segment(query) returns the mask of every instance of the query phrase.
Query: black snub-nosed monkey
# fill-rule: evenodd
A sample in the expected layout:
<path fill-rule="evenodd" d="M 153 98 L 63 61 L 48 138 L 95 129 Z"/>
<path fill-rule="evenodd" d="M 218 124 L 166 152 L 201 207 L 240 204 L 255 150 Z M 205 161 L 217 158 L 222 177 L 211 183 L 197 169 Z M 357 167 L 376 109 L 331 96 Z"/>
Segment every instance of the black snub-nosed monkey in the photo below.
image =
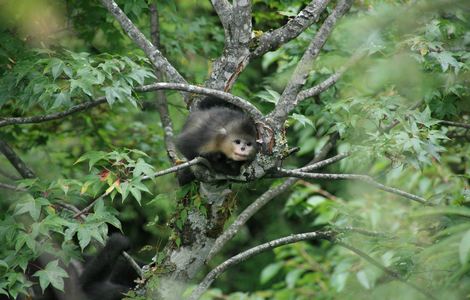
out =
<path fill-rule="evenodd" d="M 206 97 L 199 105 L 198 109 L 190 113 L 182 130 L 176 140 L 176 145 L 179 151 L 189 160 L 199 156 L 205 158 L 209 163 L 211 169 L 215 172 L 234 176 L 239 175 L 241 166 L 248 161 L 252 160 L 256 154 L 257 150 L 256 140 L 257 136 L 256 126 L 251 118 L 239 108 L 220 99 L 212 97 Z M 195 176 L 188 169 L 178 174 L 178 178 L 181 185 L 185 184 L 193 180 Z"/>

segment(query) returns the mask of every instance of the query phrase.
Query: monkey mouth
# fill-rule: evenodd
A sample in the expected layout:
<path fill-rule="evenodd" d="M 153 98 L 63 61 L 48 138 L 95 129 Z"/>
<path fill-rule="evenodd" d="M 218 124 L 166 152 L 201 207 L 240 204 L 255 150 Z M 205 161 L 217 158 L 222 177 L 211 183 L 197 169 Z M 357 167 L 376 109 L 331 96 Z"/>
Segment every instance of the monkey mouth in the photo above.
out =
<path fill-rule="evenodd" d="M 246 154 L 234 152 L 233 155 L 232 159 L 236 161 L 241 161 L 246 160 L 248 159 L 248 155 Z"/>

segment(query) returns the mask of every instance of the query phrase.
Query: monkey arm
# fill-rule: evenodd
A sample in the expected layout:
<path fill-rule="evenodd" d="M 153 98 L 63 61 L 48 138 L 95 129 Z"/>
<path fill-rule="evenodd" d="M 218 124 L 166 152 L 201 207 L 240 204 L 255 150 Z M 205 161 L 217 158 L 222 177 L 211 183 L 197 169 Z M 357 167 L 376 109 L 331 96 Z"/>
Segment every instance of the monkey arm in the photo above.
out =
<path fill-rule="evenodd" d="M 109 238 L 105 246 L 85 267 L 84 271 L 80 277 L 80 281 L 82 285 L 85 290 L 92 285 L 98 282 L 102 283 L 107 280 L 112 272 L 115 263 L 123 251 L 130 249 L 130 243 L 128 239 L 123 236 L 119 234 L 112 234 Z"/>

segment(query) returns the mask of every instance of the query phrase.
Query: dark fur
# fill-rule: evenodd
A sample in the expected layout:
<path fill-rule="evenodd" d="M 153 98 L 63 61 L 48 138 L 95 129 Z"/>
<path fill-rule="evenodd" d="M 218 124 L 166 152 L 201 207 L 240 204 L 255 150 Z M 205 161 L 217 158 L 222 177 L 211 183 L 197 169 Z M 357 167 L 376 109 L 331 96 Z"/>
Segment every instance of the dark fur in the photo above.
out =
<path fill-rule="evenodd" d="M 206 158 L 215 172 L 234 176 L 239 175 L 241 166 L 247 161 L 236 161 L 228 158 L 222 152 L 200 153 L 198 149 L 219 137 L 221 128 L 228 128 L 230 134 L 239 135 L 253 141 L 254 148 L 256 144 L 257 133 L 255 125 L 251 118 L 240 109 L 231 104 L 217 98 L 209 97 L 201 101 L 196 111 L 191 112 L 180 134 L 176 140 L 176 145 L 179 151 L 189 160 L 199 156 Z M 190 170 L 187 169 L 179 172 L 178 177 L 180 184 L 185 184 L 193 180 L 194 176 Z"/>
<path fill-rule="evenodd" d="M 127 238 L 119 234 L 112 234 L 108 240 L 105 247 L 94 257 L 86 265 L 84 271 L 80 277 L 80 285 L 90 300 L 118 300 L 123 298 L 123 294 L 130 290 L 135 285 L 134 280 L 139 277 L 136 272 L 124 258 L 120 253 L 130 248 L 130 243 Z"/>
<path fill-rule="evenodd" d="M 129 249 L 130 243 L 127 238 L 119 234 L 113 234 L 109 238 L 104 248 L 100 250 L 96 256 L 85 257 L 87 264 L 83 267 L 77 262 L 66 266 L 61 263 L 61 267 L 66 271 L 69 277 L 64 279 L 64 292 L 60 291 L 49 286 L 43 293 L 39 287 L 38 283 L 34 284 L 32 292 L 32 297 L 19 296 L 18 299 L 25 300 L 29 299 L 36 300 L 119 300 L 123 298 L 123 293 L 125 293 L 135 286 L 134 280 L 138 278 L 138 274 L 124 258 L 121 254 L 124 251 Z M 58 258 L 48 253 L 44 254 L 33 264 L 34 268 L 31 273 L 43 268 L 51 261 Z M 3 295 L 0 295 L 0 300 L 11 299 Z"/>

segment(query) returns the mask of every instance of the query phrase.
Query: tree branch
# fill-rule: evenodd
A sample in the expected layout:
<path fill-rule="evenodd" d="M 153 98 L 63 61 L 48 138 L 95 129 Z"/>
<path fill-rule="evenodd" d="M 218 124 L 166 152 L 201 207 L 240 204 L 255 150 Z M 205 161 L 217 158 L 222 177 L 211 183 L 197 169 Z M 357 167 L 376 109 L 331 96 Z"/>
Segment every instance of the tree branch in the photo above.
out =
<path fill-rule="evenodd" d="M 0 181 L 0 188 L 2 189 L 6 189 L 14 191 L 23 192 L 27 192 L 27 189 L 22 188 L 17 186 L 8 184 L 6 183 L 1 183 Z"/>
<path fill-rule="evenodd" d="M 101 2 L 107 9 L 116 19 L 120 24 L 123 29 L 128 35 L 144 52 L 153 64 L 158 70 L 162 70 L 172 81 L 180 83 L 186 83 L 186 81 L 172 65 L 168 61 L 161 53 L 142 33 L 132 22 L 124 13 L 119 7 L 113 0 L 100 0 Z"/>
<path fill-rule="evenodd" d="M 227 242 L 233 238 L 244 224 L 257 212 L 271 200 L 287 190 L 297 182 L 298 178 L 288 178 L 285 182 L 280 185 L 266 191 L 246 208 L 236 219 L 216 240 L 206 259 L 206 262 L 210 261 L 223 247 Z M 330 163 L 334 163 L 340 159 L 336 160 L 332 158 L 322 161 L 322 160 L 334 146 L 339 138 L 339 134 L 335 133 L 330 136 L 329 141 L 325 144 L 320 152 L 307 166 L 315 165 L 319 168 L 324 166 Z M 309 170 L 313 170 L 313 167 Z"/>
<path fill-rule="evenodd" d="M 299 103 L 307 98 L 315 96 L 320 94 L 329 88 L 336 83 L 346 70 L 356 63 L 359 60 L 365 56 L 366 52 L 362 50 L 358 50 L 339 70 L 320 83 L 311 88 L 301 91 L 297 96 L 295 102 Z"/>
<path fill-rule="evenodd" d="M 156 106 L 159 113 L 161 123 L 164 130 L 164 141 L 168 157 L 174 165 L 178 159 L 177 151 L 176 146 L 173 140 L 174 132 L 173 128 L 173 124 L 169 114 L 168 103 L 167 98 L 164 91 L 156 91 Z M 159 16 L 157 7 L 156 2 L 149 5 L 150 15 L 151 39 L 153 44 L 160 50 L 160 31 Z M 155 68 L 155 74 L 158 81 L 164 81 L 164 74 L 159 70 Z"/>
<path fill-rule="evenodd" d="M 433 205 L 423 198 L 403 191 L 398 189 L 386 186 L 376 181 L 371 177 L 367 175 L 355 174 L 339 174 L 317 173 L 311 173 L 301 172 L 297 170 L 278 169 L 279 174 L 283 176 L 295 177 L 299 178 L 320 179 L 332 179 L 330 180 L 346 179 L 357 180 L 365 182 L 381 190 L 407 198 L 425 205 L 431 206 Z"/>
<path fill-rule="evenodd" d="M 195 85 L 174 83 L 162 83 L 156 83 L 136 88 L 135 90 L 139 92 L 145 92 L 157 90 L 162 89 L 179 90 L 194 93 L 207 95 L 214 96 L 233 104 L 241 108 L 246 112 L 252 116 L 256 121 L 264 116 L 254 105 L 247 101 L 239 97 L 233 95 L 229 93 L 213 89 L 196 86 Z"/>
<path fill-rule="evenodd" d="M 299 169 L 298 170 L 298 171 L 305 172 L 309 172 L 313 170 L 321 168 L 327 165 L 329 165 L 341 160 L 351 155 L 349 154 L 351 153 L 347 152 L 345 153 L 339 154 L 335 156 L 328 159 L 323 160 L 315 163 L 309 164 L 306 166 Z"/>
<path fill-rule="evenodd" d="M 460 127 L 468 129 L 470 129 L 470 124 L 456 122 L 450 121 L 442 120 L 441 119 L 440 124 L 455 127 Z"/>
<path fill-rule="evenodd" d="M 318 56 L 327 39 L 331 33 L 336 23 L 350 8 L 352 4 L 353 0 L 341 0 L 325 21 L 320 28 L 299 62 L 289 82 L 284 90 L 276 107 L 270 115 L 278 125 L 284 124 L 283 123 L 290 113 L 298 104 L 297 99 L 298 93 L 305 83 L 308 75 L 312 68 L 314 62 Z"/>
<path fill-rule="evenodd" d="M 143 175 L 142 180 L 152 179 L 161 176 L 171 173 L 173 173 L 189 167 L 197 164 L 202 163 L 206 160 L 205 159 L 201 157 L 197 157 L 191 160 L 177 165 L 161 171 L 159 171 L 150 176 L 144 176 Z"/>
<path fill-rule="evenodd" d="M 0 121 L 0 127 L 16 124 L 25 124 L 40 123 L 60 119 L 75 113 L 97 106 L 101 104 L 106 103 L 106 97 L 101 97 L 96 100 L 79 104 L 74 106 L 67 110 L 60 112 L 50 114 L 28 117 L 23 117 L 1 118 Z"/>
<path fill-rule="evenodd" d="M 232 5 L 226 0 L 211 0 L 212 5 L 214 9 L 219 17 L 219 19 L 221 22 L 225 32 L 225 36 L 228 37 L 229 33 L 229 28 L 232 10 Z"/>
<path fill-rule="evenodd" d="M 269 31 L 260 36 L 258 46 L 251 54 L 252 57 L 258 57 L 266 53 L 266 52 L 274 50 L 278 48 L 282 45 L 295 38 L 308 28 L 309 26 L 318 21 L 320 14 L 324 11 L 330 0 L 314 0 L 309 3 L 296 17 L 290 20 L 282 27 L 272 31 Z"/>
<path fill-rule="evenodd" d="M 161 82 L 134 88 L 136 92 L 146 92 L 160 90 L 176 90 L 185 91 L 198 94 L 211 95 L 219 98 L 238 106 L 243 109 L 256 120 L 261 118 L 263 115 L 256 107 L 249 102 L 241 98 L 222 91 L 187 84 L 169 83 Z M 60 112 L 50 114 L 28 117 L 16 117 L 0 119 L 0 127 L 17 124 L 26 124 L 41 123 L 66 117 L 70 115 L 96 106 L 107 102 L 106 101 L 105 97 L 101 97 L 96 100 L 79 104 L 74 106 L 67 110 Z"/>
<path fill-rule="evenodd" d="M 144 176 L 143 175 L 142 180 L 146 180 L 154 178 L 178 171 L 189 167 L 196 164 L 203 162 L 205 159 L 201 157 L 197 157 L 187 162 L 186 162 L 169 168 L 161 171 L 159 171 L 150 176 Z M 81 216 L 91 210 L 91 209 L 95 204 L 98 201 L 109 194 L 110 192 L 106 193 L 106 192 L 94 198 L 93 198 L 89 205 L 88 205 L 73 216 L 73 218 L 77 218 Z"/>
<path fill-rule="evenodd" d="M 251 39 L 252 27 L 251 1 L 243 0 L 233 0 L 229 11 L 228 8 L 229 1 L 224 0 L 222 1 L 212 1 L 215 9 L 221 21 L 224 28 L 224 49 L 221 55 L 212 65 L 212 70 L 209 79 L 206 81 L 205 86 L 219 90 L 230 91 L 234 83 L 241 71 L 245 68 L 249 61 L 249 56 L 250 52 L 249 47 Z M 198 105 L 196 101 L 193 105 Z"/>
<path fill-rule="evenodd" d="M 29 168 L 27 166 L 23 161 L 6 142 L 2 140 L 0 140 L 0 152 L 4 154 L 4 156 L 8 159 L 11 164 L 18 172 L 23 178 L 35 178 L 36 176 L 33 171 Z"/>
<path fill-rule="evenodd" d="M 315 239 L 330 239 L 335 235 L 330 231 L 325 231 L 323 232 L 319 231 L 317 232 L 310 232 L 298 234 L 295 234 L 265 243 L 247 250 L 232 257 L 216 267 L 206 275 L 204 279 L 200 283 L 192 292 L 188 300 L 196 300 L 200 298 L 205 291 L 209 288 L 213 281 L 230 267 L 244 261 L 253 256 L 265 251 L 284 245 L 295 243 L 299 241 Z"/>
<path fill-rule="evenodd" d="M 382 132 L 387 133 L 401 122 L 399 121 L 401 120 L 395 119 L 390 125 L 382 129 Z M 423 100 L 420 100 L 409 108 L 408 110 L 414 110 L 419 107 L 423 104 Z M 408 115 L 405 115 L 405 119 L 409 118 L 408 117 Z"/>

